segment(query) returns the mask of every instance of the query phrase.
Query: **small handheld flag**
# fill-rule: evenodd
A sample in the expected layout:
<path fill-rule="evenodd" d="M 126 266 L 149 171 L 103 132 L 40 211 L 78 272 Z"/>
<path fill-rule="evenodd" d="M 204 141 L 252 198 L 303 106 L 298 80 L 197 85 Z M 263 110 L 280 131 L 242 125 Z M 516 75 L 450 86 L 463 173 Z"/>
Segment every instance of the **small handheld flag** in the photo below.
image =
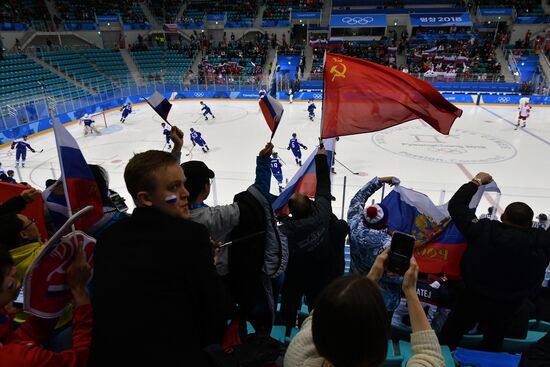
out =
<path fill-rule="evenodd" d="M 98 186 L 92 173 L 75 139 L 60 122 L 54 119 L 53 124 L 54 134 L 60 163 L 67 213 L 69 217 L 74 213 L 89 205 L 93 207 L 92 211 L 80 219 L 76 223 L 76 227 L 85 231 L 89 229 L 103 217 L 103 205 Z"/>
<path fill-rule="evenodd" d="M 168 125 L 173 126 L 167 120 L 172 104 L 161 94 L 157 90 L 148 100 L 147 98 L 143 97 L 144 99 L 157 113 Z"/>
<path fill-rule="evenodd" d="M 315 157 L 318 151 L 317 147 L 309 156 L 304 163 L 288 183 L 285 188 L 272 205 L 273 210 L 278 213 L 283 213 L 287 211 L 287 205 L 290 198 L 294 192 L 298 192 L 303 193 L 309 197 L 315 197 L 317 181 Z M 321 143 L 324 147 L 327 153 L 327 163 L 330 169 L 334 157 L 335 145 L 335 139 L 324 139 Z"/>
<path fill-rule="evenodd" d="M 282 104 L 272 97 L 268 95 L 261 96 L 259 103 L 260 107 L 266 121 L 272 133 L 270 141 L 272 140 L 276 131 L 284 111 Z"/>

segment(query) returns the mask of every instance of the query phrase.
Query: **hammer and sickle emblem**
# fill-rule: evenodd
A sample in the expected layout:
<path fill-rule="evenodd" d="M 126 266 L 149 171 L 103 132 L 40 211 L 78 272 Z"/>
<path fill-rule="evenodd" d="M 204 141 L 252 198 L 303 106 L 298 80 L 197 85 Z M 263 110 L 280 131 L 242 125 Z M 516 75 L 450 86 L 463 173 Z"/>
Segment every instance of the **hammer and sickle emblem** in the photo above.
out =
<path fill-rule="evenodd" d="M 346 65 L 344 64 L 340 61 L 340 63 L 332 66 L 330 70 L 330 73 L 333 74 L 332 81 L 334 81 L 336 77 L 340 77 L 345 78 L 347 69 Z M 340 68 L 337 67 L 341 66 L 340 67 Z"/>

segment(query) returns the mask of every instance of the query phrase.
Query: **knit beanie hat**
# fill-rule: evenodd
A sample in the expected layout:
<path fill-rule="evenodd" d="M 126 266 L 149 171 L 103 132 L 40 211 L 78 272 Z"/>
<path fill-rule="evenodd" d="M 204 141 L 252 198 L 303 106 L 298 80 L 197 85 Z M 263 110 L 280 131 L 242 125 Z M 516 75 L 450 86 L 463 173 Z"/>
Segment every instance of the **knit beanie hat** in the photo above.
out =
<path fill-rule="evenodd" d="M 373 229 L 382 229 L 386 228 L 388 220 L 388 216 L 389 212 L 386 206 L 382 204 L 376 204 L 371 206 L 365 207 L 364 212 L 364 218 L 366 226 Z"/>

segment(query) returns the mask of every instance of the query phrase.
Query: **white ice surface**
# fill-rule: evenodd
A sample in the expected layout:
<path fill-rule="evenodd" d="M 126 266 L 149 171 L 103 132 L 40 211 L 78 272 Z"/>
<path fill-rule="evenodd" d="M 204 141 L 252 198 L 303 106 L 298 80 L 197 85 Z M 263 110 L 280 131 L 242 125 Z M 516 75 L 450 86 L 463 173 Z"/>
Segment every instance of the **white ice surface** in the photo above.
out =
<path fill-rule="evenodd" d="M 550 211 L 550 167 L 546 159 L 550 154 L 550 108 L 534 106 L 526 129 L 513 130 L 517 115 L 517 106 L 460 106 L 464 111 L 463 116 L 456 121 L 449 136 L 443 136 L 422 122 L 414 121 L 381 132 L 342 137 L 336 147 L 336 159 L 360 175 L 353 175 L 337 162 L 335 167 L 337 172 L 333 177 L 334 212 L 340 217 L 342 207 L 343 179 L 347 177 L 344 205 L 346 210 L 351 198 L 360 187 L 374 176 L 394 175 L 400 178 L 403 186 L 410 187 L 428 194 L 436 204 L 448 201 L 458 187 L 480 171 L 491 173 L 503 192 L 498 205 L 502 209 L 512 201 L 524 201 L 534 209 L 536 214 Z M 247 188 L 254 180 L 255 159 L 259 151 L 269 139 L 270 133 L 255 101 L 207 100 L 217 119 L 201 119 L 199 100 L 175 101 L 168 120 L 185 131 L 185 144 L 182 159 L 202 160 L 217 174 L 208 204 L 230 203 L 235 194 Z M 88 162 L 102 165 L 110 173 L 110 187 L 127 199 L 127 203 L 132 209 L 133 203 L 125 188 L 123 177 L 124 167 L 133 154 L 150 149 L 162 149 L 164 144 L 160 118 L 145 104 L 135 105 L 135 113 L 130 115 L 124 124 L 119 123 L 120 111 L 106 113 L 107 129 L 101 116 L 96 118 L 97 125 L 104 134 L 100 136 L 84 136 L 83 127 L 76 124 L 68 125 L 68 129 L 76 138 Z M 291 152 L 286 149 L 292 133 L 296 132 L 302 143 L 312 148 L 317 142 L 321 109 L 318 102 L 318 116 L 314 123 L 308 120 L 305 102 L 284 103 L 285 112 L 281 124 L 273 142 L 285 163 L 282 174 L 290 180 L 297 169 Z M 16 178 L 43 190 L 46 179 L 58 177 L 60 171 L 52 132 L 30 138 L 30 144 L 37 150 L 44 149 L 44 153 L 28 154 L 26 167 L 16 170 Z M 190 156 L 184 156 L 191 147 L 189 136 L 189 127 L 193 127 L 202 133 L 211 150 L 206 154 L 195 148 Z M 6 146 L 0 150 L 0 160 L 6 170 L 14 167 L 14 157 Z M 478 214 L 499 200 L 496 195 L 486 195 L 479 206 Z M 276 181 L 272 179 L 272 192 L 276 193 Z M 374 198 L 378 202 L 382 196 L 380 191 Z M 305 159 L 312 149 L 303 152 Z"/>

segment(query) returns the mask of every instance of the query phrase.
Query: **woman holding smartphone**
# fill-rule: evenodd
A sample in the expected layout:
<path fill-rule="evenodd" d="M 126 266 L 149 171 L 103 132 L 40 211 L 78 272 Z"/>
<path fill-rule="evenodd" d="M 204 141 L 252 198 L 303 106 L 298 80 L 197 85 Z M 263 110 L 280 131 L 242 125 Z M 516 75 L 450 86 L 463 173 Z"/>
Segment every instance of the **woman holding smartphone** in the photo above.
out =
<path fill-rule="evenodd" d="M 304 322 L 300 331 L 290 344 L 284 359 L 284 367 L 370 367 L 381 366 L 387 355 L 387 344 L 390 334 L 390 326 L 383 298 L 377 283 L 383 275 L 388 259 L 389 250 L 385 250 L 377 258 L 368 275 L 350 275 L 339 278 L 329 285 L 320 295 L 314 311 Z M 445 365 L 438 340 L 425 315 L 416 292 L 418 268 L 413 256 L 410 261 L 410 265 L 404 276 L 402 289 L 407 300 L 412 329 L 411 340 L 413 354 L 406 365 L 410 367 L 436 367 Z"/>

